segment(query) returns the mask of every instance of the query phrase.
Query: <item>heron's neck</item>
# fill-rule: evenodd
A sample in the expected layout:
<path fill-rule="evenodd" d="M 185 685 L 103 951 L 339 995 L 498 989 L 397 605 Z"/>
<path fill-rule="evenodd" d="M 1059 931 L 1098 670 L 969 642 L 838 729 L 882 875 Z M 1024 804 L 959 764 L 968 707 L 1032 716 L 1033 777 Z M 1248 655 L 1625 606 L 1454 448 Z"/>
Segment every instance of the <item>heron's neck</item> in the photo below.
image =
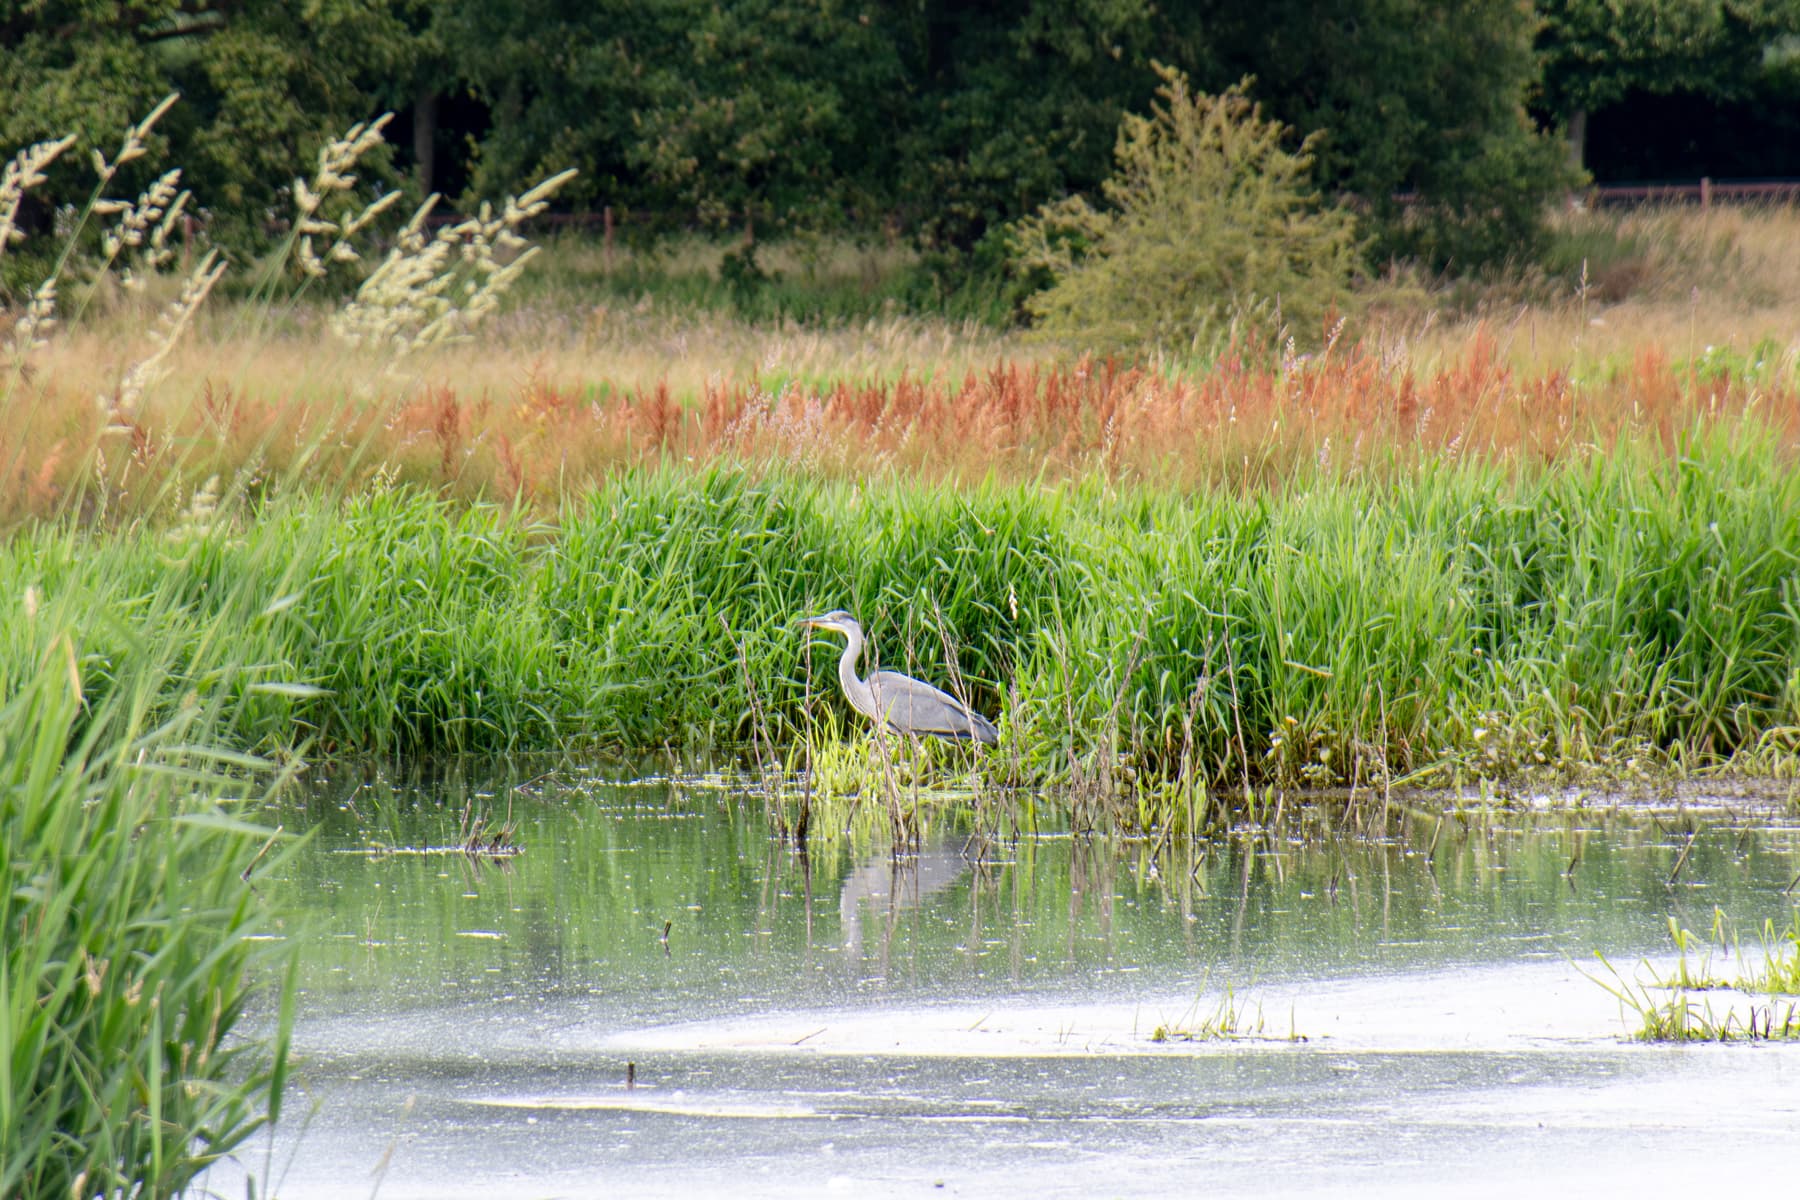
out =
<path fill-rule="evenodd" d="M 839 668 L 840 681 L 847 694 L 854 694 L 862 686 L 855 667 L 864 647 L 864 639 L 860 630 L 846 630 L 847 645 L 840 659 Z"/>

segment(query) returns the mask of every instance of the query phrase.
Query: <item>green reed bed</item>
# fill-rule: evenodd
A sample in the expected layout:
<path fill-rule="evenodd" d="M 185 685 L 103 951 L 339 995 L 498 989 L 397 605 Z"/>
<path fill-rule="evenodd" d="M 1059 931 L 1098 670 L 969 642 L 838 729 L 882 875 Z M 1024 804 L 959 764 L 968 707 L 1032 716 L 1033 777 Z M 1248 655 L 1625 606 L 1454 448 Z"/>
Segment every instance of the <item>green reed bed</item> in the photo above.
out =
<path fill-rule="evenodd" d="M 1748 950 L 1723 910 L 1715 907 L 1710 939 L 1698 936 L 1670 916 L 1667 925 L 1678 956 L 1673 968 L 1661 975 L 1644 963 L 1630 976 L 1599 955 L 1600 972 L 1589 977 L 1617 998 L 1632 1039 L 1651 1042 L 1690 1042 L 1791 1041 L 1800 1039 L 1800 1003 L 1792 998 L 1800 992 L 1800 914 L 1795 914 L 1788 928 L 1778 933 L 1774 921 L 1766 918 L 1760 934 L 1760 952 Z"/>
<path fill-rule="evenodd" d="M 252 508 L 227 500 L 211 528 L 198 534 L 25 532 L 0 550 L 0 585 L 15 598 L 32 586 L 84 613 L 75 641 L 96 682 L 129 664 L 135 643 L 154 638 L 177 662 L 161 702 L 217 686 L 237 696 L 231 733 L 244 747 L 277 751 L 309 732 L 326 751 L 531 749 L 578 741 L 615 749 L 798 739 L 824 705 L 838 707 L 833 647 L 794 631 L 795 615 L 843 605 L 866 622 L 883 664 L 961 686 L 1006 732 L 988 770 L 1016 782 L 1093 782 L 1107 796 L 1181 780 L 1199 787 L 1326 782 L 1378 785 L 1402 774 L 1506 776 L 1537 767 L 1682 768 L 1730 760 L 1750 769 L 1791 769 L 1800 737 L 1800 484 L 1785 447 L 1742 426 L 1666 452 L 1640 446 L 1525 470 L 1478 461 L 1433 463 L 1387 479 L 1319 471 L 1272 492 L 1172 494 L 1105 485 L 952 488 L 884 482 L 862 487 L 777 474 L 678 468 L 619 476 L 570 503 L 554 528 L 492 506 L 459 506 L 400 488 L 338 501 L 293 497 Z M 17 678 L 47 652 L 42 627 L 10 622 L 0 641 L 0 676 Z M 205 663 L 224 637 L 242 670 L 214 679 Z"/>
<path fill-rule="evenodd" d="M 166 642 L 151 633 L 186 605 L 168 567 L 144 588 L 129 578 L 117 549 L 81 566 L 79 576 L 8 591 L 7 660 L 0 698 L 0 1168 L 0 1195 L 11 1197 L 170 1196 L 277 1114 L 286 1061 L 287 1004 L 266 998 L 255 1030 L 242 1029 L 258 980 L 278 982 L 290 955 L 255 886 L 261 873 L 282 868 L 284 840 L 236 816 L 237 798 L 264 794 L 272 769 L 217 741 L 239 725 L 226 698 L 234 668 L 228 639 L 191 621 Z"/>

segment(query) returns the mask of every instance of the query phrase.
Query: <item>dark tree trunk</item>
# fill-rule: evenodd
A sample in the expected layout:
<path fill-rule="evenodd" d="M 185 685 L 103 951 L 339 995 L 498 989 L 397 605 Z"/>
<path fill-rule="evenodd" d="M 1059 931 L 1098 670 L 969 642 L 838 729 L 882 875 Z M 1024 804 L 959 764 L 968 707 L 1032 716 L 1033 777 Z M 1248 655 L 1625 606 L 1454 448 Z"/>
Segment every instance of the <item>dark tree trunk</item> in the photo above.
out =
<path fill-rule="evenodd" d="M 1569 115 L 1567 135 L 1568 160 L 1571 167 L 1577 171 L 1584 170 L 1585 146 L 1587 136 L 1588 114 L 1586 108 L 1577 108 Z"/>
<path fill-rule="evenodd" d="M 439 96 L 433 88 L 422 87 L 416 95 L 413 112 L 413 145 L 416 177 L 422 194 L 429 195 L 434 190 L 435 174 L 435 142 L 437 127 Z"/>

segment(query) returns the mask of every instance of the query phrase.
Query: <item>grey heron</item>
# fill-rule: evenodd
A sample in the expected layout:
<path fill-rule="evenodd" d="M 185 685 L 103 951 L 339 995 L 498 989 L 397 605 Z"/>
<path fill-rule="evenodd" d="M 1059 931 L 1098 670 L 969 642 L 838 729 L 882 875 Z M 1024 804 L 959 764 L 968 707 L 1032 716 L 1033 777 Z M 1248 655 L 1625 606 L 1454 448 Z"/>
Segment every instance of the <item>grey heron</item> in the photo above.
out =
<path fill-rule="evenodd" d="M 846 697 L 857 711 L 893 732 L 910 736 L 927 735 L 950 740 L 972 740 L 989 745 L 997 744 L 998 734 L 993 724 L 953 696 L 921 681 L 893 671 L 875 671 L 866 681 L 857 677 L 856 665 L 866 643 L 860 623 L 846 611 L 837 610 L 799 620 L 798 624 L 844 634 L 848 642 L 839 662 L 838 674 Z"/>

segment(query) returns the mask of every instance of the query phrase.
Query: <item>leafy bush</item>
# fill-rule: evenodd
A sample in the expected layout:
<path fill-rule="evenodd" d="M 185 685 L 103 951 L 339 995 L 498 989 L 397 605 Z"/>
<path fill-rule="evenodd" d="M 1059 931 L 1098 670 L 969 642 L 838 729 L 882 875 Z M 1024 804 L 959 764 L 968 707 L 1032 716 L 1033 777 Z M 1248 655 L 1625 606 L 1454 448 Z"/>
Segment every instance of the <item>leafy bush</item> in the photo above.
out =
<path fill-rule="evenodd" d="M 1115 151 L 1116 173 L 1102 185 L 1107 207 L 1095 208 L 1079 195 L 1042 208 L 1016 229 L 1015 260 L 1021 269 L 1046 271 L 1053 282 L 1025 304 L 1043 332 L 1106 351 L 1190 350 L 1229 324 L 1240 331 L 1272 335 L 1288 329 L 1307 339 L 1346 291 L 1357 262 L 1353 217 L 1339 208 L 1321 206 L 1308 183 L 1314 137 L 1292 152 L 1284 148 L 1289 129 L 1269 119 L 1244 95 L 1248 80 L 1218 96 L 1192 92 L 1180 71 L 1158 66 L 1163 83 L 1149 117 L 1128 113 L 1121 125 Z"/>
<path fill-rule="evenodd" d="M 1391 200 L 1376 205 L 1387 214 L 1373 247 L 1375 260 L 1406 259 L 1420 262 L 1428 269 L 1457 275 L 1488 264 L 1533 262 L 1544 254 L 1548 238 L 1545 219 L 1552 196 L 1580 183 L 1579 175 L 1567 169 L 1560 147 L 1526 129 L 1521 116 L 1518 129 L 1500 131 L 1471 143 L 1459 155 L 1446 155 L 1422 183 L 1417 202 L 1398 212 Z"/>

